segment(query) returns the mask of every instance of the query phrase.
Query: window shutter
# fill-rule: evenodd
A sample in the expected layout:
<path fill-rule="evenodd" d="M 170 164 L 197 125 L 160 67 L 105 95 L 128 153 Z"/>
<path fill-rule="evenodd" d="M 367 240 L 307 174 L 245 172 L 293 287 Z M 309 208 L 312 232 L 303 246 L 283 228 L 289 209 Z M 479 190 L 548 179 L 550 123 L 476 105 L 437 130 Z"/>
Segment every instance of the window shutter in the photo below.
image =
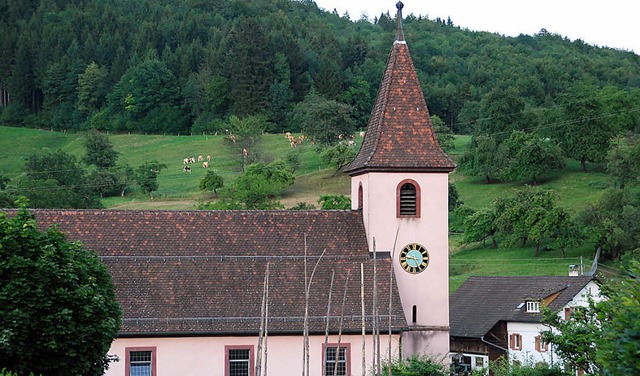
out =
<path fill-rule="evenodd" d="M 571 309 L 570 307 L 566 307 L 564 311 L 565 320 L 569 320 L 571 316 Z"/>
<path fill-rule="evenodd" d="M 400 192 L 400 215 L 416 215 L 416 202 L 417 200 L 416 189 L 414 185 L 410 183 L 406 183 L 401 186 Z"/>
<path fill-rule="evenodd" d="M 515 334 L 511 334 L 510 337 L 510 349 L 515 349 Z"/>
<path fill-rule="evenodd" d="M 536 351 L 541 352 L 541 343 L 540 336 L 536 336 L 535 339 L 535 347 Z"/>

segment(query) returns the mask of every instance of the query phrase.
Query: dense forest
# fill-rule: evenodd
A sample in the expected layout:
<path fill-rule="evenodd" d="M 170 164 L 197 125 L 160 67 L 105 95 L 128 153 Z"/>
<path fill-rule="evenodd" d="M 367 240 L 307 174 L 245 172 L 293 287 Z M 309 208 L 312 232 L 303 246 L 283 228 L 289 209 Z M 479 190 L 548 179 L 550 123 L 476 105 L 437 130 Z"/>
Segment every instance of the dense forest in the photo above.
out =
<path fill-rule="evenodd" d="M 1 124 L 71 131 L 94 129 L 112 132 L 126 132 L 179 134 L 223 131 L 230 116 L 260 115 L 268 120 L 267 132 L 301 131 L 296 115 L 302 103 L 323 100 L 349 105 L 355 128 L 364 129 L 395 33 L 395 15 L 381 14 L 372 19 L 351 20 L 349 16 L 323 11 L 311 0 L 181 0 L 111 0 L 33 0 L 15 1 L 1 0 L 0 5 L 0 118 Z M 547 110 L 557 106 L 563 95 L 580 83 L 600 98 L 615 99 L 608 107 L 614 115 L 624 113 L 634 115 L 621 120 L 623 129 L 637 127 L 640 80 L 640 57 L 632 52 L 596 47 L 542 30 L 534 35 L 523 35 L 513 38 L 485 32 L 471 32 L 449 20 L 431 19 L 409 15 L 404 20 L 404 31 L 432 114 L 438 115 L 455 133 L 483 133 L 504 123 L 499 117 L 505 117 L 511 128 L 531 130 L 541 125 L 562 123 Z"/>

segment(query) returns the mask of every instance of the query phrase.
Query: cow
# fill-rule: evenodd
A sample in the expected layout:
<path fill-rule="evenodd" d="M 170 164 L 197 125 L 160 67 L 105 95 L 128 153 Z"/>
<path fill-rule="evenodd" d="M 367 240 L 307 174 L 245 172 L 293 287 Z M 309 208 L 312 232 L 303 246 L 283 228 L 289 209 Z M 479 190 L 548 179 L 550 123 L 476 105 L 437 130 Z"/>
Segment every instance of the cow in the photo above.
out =
<path fill-rule="evenodd" d="M 191 174 L 191 170 L 190 166 L 186 165 L 183 168 L 183 172 L 189 172 L 189 174 Z"/>
<path fill-rule="evenodd" d="M 209 162 L 203 162 L 202 165 L 203 168 L 208 168 L 209 166 Z"/>

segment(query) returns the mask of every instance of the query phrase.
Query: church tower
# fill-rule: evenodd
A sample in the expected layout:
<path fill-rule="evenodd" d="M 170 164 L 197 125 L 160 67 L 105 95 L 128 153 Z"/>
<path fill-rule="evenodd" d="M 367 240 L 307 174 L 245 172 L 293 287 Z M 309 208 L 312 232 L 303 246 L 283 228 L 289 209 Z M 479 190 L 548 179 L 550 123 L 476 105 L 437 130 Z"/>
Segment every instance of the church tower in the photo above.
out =
<path fill-rule="evenodd" d="M 351 177 L 352 209 L 361 209 L 370 252 L 391 253 L 395 275 L 409 329 L 402 337 L 402 357 L 425 354 L 437 357 L 446 356 L 449 351 L 448 224 L 448 174 L 455 168 L 455 164 L 440 147 L 433 129 L 426 103 L 402 30 L 402 2 L 397 2 L 397 36 L 390 53 L 361 149 L 352 162 L 344 168 Z"/>

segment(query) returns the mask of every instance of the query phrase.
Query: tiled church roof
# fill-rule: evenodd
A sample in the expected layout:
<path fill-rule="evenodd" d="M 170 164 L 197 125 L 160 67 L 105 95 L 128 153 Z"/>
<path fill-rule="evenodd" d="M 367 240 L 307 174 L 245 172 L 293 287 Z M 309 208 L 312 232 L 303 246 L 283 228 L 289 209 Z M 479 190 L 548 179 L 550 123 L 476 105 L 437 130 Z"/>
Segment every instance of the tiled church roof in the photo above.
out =
<path fill-rule="evenodd" d="M 304 303 L 304 255 L 306 238 L 308 275 L 325 249 L 314 276 L 310 296 L 310 329 L 312 333 L 324 333 L 331 274 L 335 272 L 330 315 L 330 330 L 337 333 L 346 276 L 350 273 L 343 331 L 359 333 L 361 329 L 360 264 L 365 268 L 366 317 L 372 313 L 373 260 L 369 256 L 361 215 L 355 211 L 166 211 L 34 210 L 38 226 L 42 229 L 56 225 L 70 240 L 82 242 L 86 248 L 95 251 L 106 265 L 113 279 L 117 298 L 124 310 L 120 336 L 161 335 L 229 335 L 258 334 L 266 263 L 270 264 L 269 333 L 301 333 L 303 329 Z M 377 260 L 379 309 L 384 329 L 388 324 L 389 293 L 393 293 L 392 330 L 397 331 L 407 326 L 395 284 L 390 290 L 389 283 L 390 258 Z M 371 330 L 371 317 L 367 317 L 367 330 Z"/>
<path fill-rule="evenodd" d="M 362 146 L 354 160 L 344 168 L 345 172 L 352 176 L 367 172 L 380 171 L 427 172 L 450 172 L 455 168 L 455 164 L 440 147 L 433 129 L 425 100 L 406 42 L 404 42 L 400 25 L 402 7 L 399 7 L 398 18 L 399 23 L 397 40 L 392 47 L 368 125 L 367 130 Z"/>

